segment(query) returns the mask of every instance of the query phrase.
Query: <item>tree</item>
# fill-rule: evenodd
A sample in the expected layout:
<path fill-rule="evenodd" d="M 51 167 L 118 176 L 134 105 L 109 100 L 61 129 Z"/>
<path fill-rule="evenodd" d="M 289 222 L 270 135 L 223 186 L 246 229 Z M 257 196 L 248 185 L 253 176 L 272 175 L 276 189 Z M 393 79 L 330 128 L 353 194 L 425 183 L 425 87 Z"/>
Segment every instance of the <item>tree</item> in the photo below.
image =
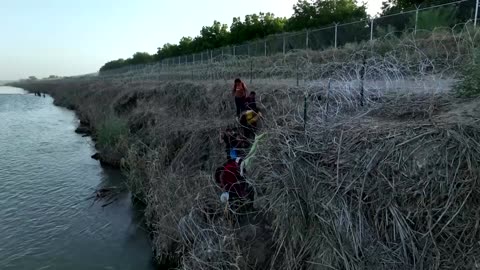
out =
<path fill-rule="evenodd" d="M 35 76 L 29 76 L 28 79 L 31 80 L 37 80 L 37 77 Z"/>
<path fill-rule="evenodd" d="M 196 41 L 200 45 L 199 48 L 206 49 L 212 49 L 227 45 L 229 35 L 228 30 L 228 26 L 215 20 L 212 26 L 204 26 L 200 32 L 200 38 Z"/>
<path fill-rule="evenodd" d="M 427 10 L 420 13 L 418 17 L 417 29 L 422 30 L 432 30 L 438 27 L 451 27 L 455 24 L 456 10 L 451 7 L 442 7 L 442 8 Z M 412 18 L 410 25 L 414 25 L 416 21 Z"/>
<path fill-rule="evenodd" d="M 126 60 L 127 64 L 135 65 L 140 64 L 147 64 L 153 61 L 153 57 L 149 54 L 145 52 L 137 52 L 130 58 Z"/>
<path fill-rule="evenodd" d="M 404 11 L 410 10 L 414 10 L 417 7 L 426 7 L 434 5 L 444 4 L 445 3 L 453 2 L 456 0 L 388 0 L 382 3 L 382 15 L 388 15 L 398 13 Z"/>
<path fill-rule="evenodd" d="M 168 43 L 157 49 L 157 53 L 155 56 L 155 60 L 161 60 L 167 58 L 179 56 L 187 54 L 195 53 L 228 45 L 229 36 L 230 34 L 228 31 L 228 26 L 215 20 L 212 26 L 203 26 L 200 32 L 200 35 L 194 38 L 188 37 L 182 37 L 178 44 L 172 44 Z"/>
<path fill-rule="evenodd" d="M 189 54 L 193 52 L 194 52 L 193 43 L 193 38 L 189 37 L 182 37 L 179 42 L 178 47 L 179 51 L 183 53 L 184 54 Z"/>
<path fill-rule="evenodd" d="M 269 35 L 279 33 L 284 31 L 284 27 L 287 20 L 286 18 L 281 18 L 275 17 L 274 13 L 262 13 L 256 14 L 246 15 L 244 22 L 238 17 L 234 18 L 230 28 L 230 44 L 234 44 L 241 43 L 246 41 L 255 39 L 262 38 Z"/>
<path fill-rule="evenodd" d="M 432 30 L 437 27 L 451 27 L 458 23 L 464 23 L 471 18 L 475 7 L 475 1 L 464 1 L 462 2 L 429 9 L 422 9 L 418 14 L 417 29 L 426 30 Z M 389 1 L 383 2 L 382 15 L 394 15 L 383 18 L 382 17 L 381 23 L 385 29 L 392 28 L 400 32 L 415 28 L 415 12 L 408 13 L 405 11 L 414 11 L 417 7 L 421 8 L 448 3 L 454 0 L 387 0 Z M 393 14 L 398 14 L 398 16 Z"/>
<path fill-rule="evenodd" d="M 299 0 L 297 4 L 294 5 L 294 13 L 287 23 L 285 27 L 287 31 L 296 31 L 311 28 L 316 28 L 333 24 L 334 23 L 343 23 L 367 19 L 366 7 L 363 5 L 358 6 L 355 0 L 314 0 L 316 1 Z"/>
<path fill-rule="evenodd" d="M 105 64 L 99 71 L 103 71 L 120 67 L 131 64 L 143 64 L 168 58 L 210 50 L 230 45 L 237 44 L 252 40 L 261 38 L 286 31 L 295 31 L 307 28 L 319 27 L 331 24 L 335 22 L 346 22 L 367 19 L 366 9 L 364 5 L 358 6 L 355 0 L 300 0 L 294 7 L 294 15 L 289 19 L 277 17 L 272 13 L 262 13 L 246 15 L 243 22 L 240 17 L 234 17 L 230 27 L 215 20 L 212 25 L 202 27 L 199 35 L 195 37 L 184 37 L 176 44 L 167 43 L 157 49 L 157 53 L 152 56 L 145 53 L 137 53 L 131 58 L 125 60 L 121 59 L 111 61 Z M 391 1 L 404 1 L 402 0 L 388 0 Z"/>
<path fill-rule="evenodd" d="M 175 56 L 179 55 L 180 51 L 179 50 L 178 45 L 174 45 L 169 43 L 167 43 L 163 45 L 163 47 L 158 48 L 158 49 L 156 57 L 158 61 L 159 60 Z"/>
<path fill-rule="evenodd" d="M 120 59 L 116 60 L 110 61 L 105 64 L 100 68 L 100 72 L 103 72 L 108 70 L 120 68 L 126 65 L 126 63 L 124 59 Z"/>

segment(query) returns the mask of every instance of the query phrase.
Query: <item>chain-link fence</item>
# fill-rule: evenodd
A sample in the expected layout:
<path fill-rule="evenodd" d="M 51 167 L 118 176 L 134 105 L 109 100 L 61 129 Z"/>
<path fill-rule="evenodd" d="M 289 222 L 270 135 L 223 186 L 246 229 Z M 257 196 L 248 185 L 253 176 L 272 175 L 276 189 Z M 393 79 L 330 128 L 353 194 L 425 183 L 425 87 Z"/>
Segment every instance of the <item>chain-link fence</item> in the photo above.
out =
<path fill-rule="evenodd" d="M 216 59 L 221 55 L 246 56 L 269 56 L 281 53 L 285 54 L 293 50 L 301 50 L 305 49 L 316 50 L 321 50 L 344 45 L 348 43 L 366 41 L 375 39 L 379 37 L 383 37 L 386 33 L 425 30 L 429 30 L 440 27 L 451 27 L 456 24 L 472 21 L 475 25 L 478 15 L 478 0 L 462 0 L 441 5 L 423 8 L 419 8 L 396 14 L 384 16 L 367 21 L 361 21 L 343 24 L 335 24 L 331 26 L 320 29 L 310 30 L 294 33 L 286 33 L 269 36 L 264 39 L 254 41 L 239 45 L 212 50 L 210 54 L 208 52 L 204 52 L 206 59 Z M 192 55 L 187 58 L 177 57 L 180 64 L 192 58 Z M 166 63 L 171 63 L 171 59 L 165 59 Z"/>
<path fill-rule="evenodd" d="M 398 37 L 407 34 L 420 35 L 440 28 L 451 29 L 460 24 L 459 31 L 467 24 L 477 27 L 479 0 L 462 0 L 458 1 L 429 7 L 419 7 L 396 14 L 388 15 L 372 19 L 333 25 L 319 29 L 313 29 L 297 32 L 290 32 L 268 36 L 264 39 L 251 41 L 247 43 L 225 47 L 193 54 L 164 59 L 155 64 L 130 66 L 105 72 L 101 74 L 116 74 L 141 69 L 147 66 L 151 70 L 174 70 L 181 72 L 178 68 L 188 66 L 197 66 L 199 70 L 205 68 L 207 64 L 229 61 L 233 58 L 238 59 L 243 59 L 251 57 L 260 57 L 280 55 L 284 56 L 300 50 L 319 51 L 346 46 L 348 44 L 356 44 L 364 42 L 370 42 L 391 35 Z M 255 68 L 244 67 L 249 71 Z M 196 77 L 190 73 L 190 77 Z"/>

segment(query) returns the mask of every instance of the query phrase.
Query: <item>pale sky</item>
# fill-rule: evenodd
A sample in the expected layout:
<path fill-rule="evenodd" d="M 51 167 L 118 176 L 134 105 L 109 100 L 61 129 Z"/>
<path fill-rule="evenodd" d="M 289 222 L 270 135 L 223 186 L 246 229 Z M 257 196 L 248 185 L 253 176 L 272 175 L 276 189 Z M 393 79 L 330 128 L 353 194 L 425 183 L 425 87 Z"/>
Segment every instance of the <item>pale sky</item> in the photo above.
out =
<path fill-rule="evenodd" d="M 293 12 L 292 8 L 296 0 L 141 0 L 0 0 L 0 80 L 27 78 L 30 74 L 40 78 L 52 75 L 68 76 L 96 72 L 105 62 L 120 58 L 127 58 L 137 51 L 153 53 L 165 43 L 177 43 L 182 36 L 197 36 L 202 26 L 211 25 L 215 19 L 230 26 L 233 17 L 260 12 L 273 12 L 276 16 L 289 17 Z M 380 9 L 382 0 L 370 0 L 367 4 L 369 14 L 376 14 Z"/>

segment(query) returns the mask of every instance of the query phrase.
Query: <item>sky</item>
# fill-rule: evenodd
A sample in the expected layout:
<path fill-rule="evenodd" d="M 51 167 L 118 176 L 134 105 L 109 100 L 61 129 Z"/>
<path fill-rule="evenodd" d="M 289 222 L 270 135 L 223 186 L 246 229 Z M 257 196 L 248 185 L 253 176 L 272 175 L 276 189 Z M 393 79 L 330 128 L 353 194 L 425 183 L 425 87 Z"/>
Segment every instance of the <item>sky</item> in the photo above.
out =
<path fill-rule="evenodd" d="M 293 12 L 293 6 L 298 0 L 146 0 L 83 0 L 79 1 L 67 0 L 0 0 L 0 80 L 13 80 L 34 76 L 41 78 L 51 75 L 67 76 L 85 74 L 95 72 L 108 61 L 120 58 L 128 58 L 136 52 L 155 53 L 158 47 L 166 43 L 177 43 L 182 36 L 197 36 L 202 26 L 211 25 L 215 19 L 230 26 L 233 17 L 243 17 L 248 14 L 263 12 L 273 12 L 276 16 L 289 17 Z M 380 11 L 382 0 L 369 0 L 367 3 L 368 13 L 373 15 Z"/>

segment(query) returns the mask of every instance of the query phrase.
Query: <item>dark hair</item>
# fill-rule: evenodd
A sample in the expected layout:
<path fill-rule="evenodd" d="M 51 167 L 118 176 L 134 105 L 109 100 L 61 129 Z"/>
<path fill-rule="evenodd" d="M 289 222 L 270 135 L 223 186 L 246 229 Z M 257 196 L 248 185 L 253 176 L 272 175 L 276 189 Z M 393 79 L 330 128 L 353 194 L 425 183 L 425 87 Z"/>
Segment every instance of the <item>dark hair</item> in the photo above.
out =
<path fill-rule="evenodd" d="M 256 95 L 256 92 L 254 91 L 252 91 L 251 90 L 250 95 Z"/>
<path fill-rule="evenodd" d="M 234 83 L 241 83 L 241 80 L 238 78 L 237 77 L 234 81 Z"/>

